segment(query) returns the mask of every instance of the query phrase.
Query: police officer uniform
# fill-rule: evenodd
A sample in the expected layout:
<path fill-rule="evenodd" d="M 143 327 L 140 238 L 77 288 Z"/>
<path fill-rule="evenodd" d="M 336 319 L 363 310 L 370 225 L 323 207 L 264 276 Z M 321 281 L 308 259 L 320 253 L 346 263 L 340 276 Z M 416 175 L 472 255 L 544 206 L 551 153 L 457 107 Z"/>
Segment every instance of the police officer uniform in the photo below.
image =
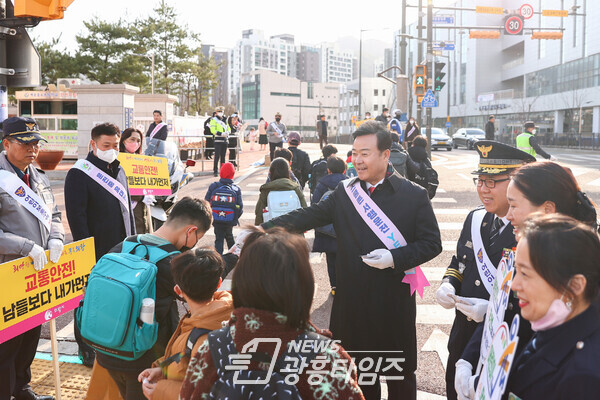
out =
<path fill-rule="evenodd" d="M 64 240 L 64 233 L 61 216 L 53 196 L 49 181 L 44 172 L 30 165 L 23 171 L 10 162 L 6 152 L 1 152 L 0 157 L 0 167 L 5 179 L 15 181 L 8 173 L 16 175 L 19 183 L 26 185 L 22 189 L 31 190 L 45 203 L 51 214 L 50 228 L 6 191 L 7 185 L 0 187 L 0 263 L 34 254 L 36 246 L 40 251 L 56 245 L 59 258 Z M 39 396 L 34 393 L 29 385 L 31 378 L 30 367 L 36 352 L 42 326 L 39 326 L 0 344 L 0 400 L 10 400 L 12 395 L 17 400 L 44 400 L 55 399 L 51 396 Z M 12 142 L 16 146 L 25 146 L 32 142 L 45 141 L 40 134 L 37 123 L 31 118 L 12 117 L 3 122 L 3 138 Z M 41 261 L 39 267 L 41 267 L 45 261 Z M 46 260 L 43 255 L 40 260 Z"/>
<path fill-rule="evenodd" d="M 600 369 L 597 364 L 600 356 L 600 320 L 598 316 L 598 312 L 594 306 L 590 306 L 587 310 L 570 320 L 556 327 L 543 331 L 537 332 L 525 349 L 517 358 L 512 368 L 503 399 L 515 399 L 539 400 L 560 399 L 586 399 L 597 398 L 600 391 Z"/>
<path fill-rule="evenodd" d="M 230 130 L 229 126 L 227 123 L 227 119 L 224 115 L 220 117 L 216 114 L 210 121 L 210 128 L 211 132 L 214 136 L 214 159 L 213 168 L 214 176 L 219 176 L 219 169 L 222 164 L 226 162 L 226 156 L 228 137 Z M 224 112 L 224 107 L 220 106 L 215 109 L 215 113 Z"/>
<path fill-rule="evenodd" d="M 449 282 L 454 288 L 457 296 L 488 300 L 490 295 L 484 282 L 485 277 L 481 274 L 476 261 L 478 249 L 472 237 L 472 225 L 475 213 L 484 208 L 480 207 L 469 213 L 466 219 L 457 244 L 457 253 L 453 257 L 443 277 L 443 282 Z M 472 174 L 493 176 L 509 174 L 513 170 L 521 166 L 526 162 L 535 161 L 533 157 L 508 145 L 492 141 L 479 141 L 476 146 L 480 159 L 478 169 Z M 516 242 L 512 226 L 505 217 L 501 218 L 486 211 L 479 227 L 484 250 L 494 268 L 499 264 L 504 248 L 512 248 L 516 246 Z M 479 325 L 460 311 L 456 310 L 455 318 L 451 331 L 448 344 L 449 355 L 446 373 L 446 389 L 448 399 L 456 399 L 457 395 L 454 387 L 455 365 L 460 358 L 471 337 Z M 489 244 L 494 224 L 499 231 L 493 239 L 493 244 Z"/>
<path fill-rule="evenodd" d="M 518 135 L 516 139 L 516 145 L 518 149 L 523 151 L 535 157 L 539 154 L 546 159 L 550 159 L 554 160 L 551 155 L 544 151 L 537 142 L 537 140 L 533 132 L 534 129 L 536 129 L 535 123 L 531 121 L 527 121 L 524 125 L 525 131 Z"/>

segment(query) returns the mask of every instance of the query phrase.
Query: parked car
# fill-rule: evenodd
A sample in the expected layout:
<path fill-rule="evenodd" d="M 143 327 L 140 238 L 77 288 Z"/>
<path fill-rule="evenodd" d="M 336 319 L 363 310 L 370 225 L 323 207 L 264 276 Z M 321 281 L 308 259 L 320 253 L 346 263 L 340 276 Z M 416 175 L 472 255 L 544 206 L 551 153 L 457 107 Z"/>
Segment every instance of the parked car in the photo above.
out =
<path fill-rule="evenodd" d="M 448 152 L 452 150 L 453 141 L 451 137 L 445 133 L 442 129 L 438 128 L 432 128 L 431 137 L 431 149 L 436 150 L 441 148 L 445 148 Z M 426 128 L 421 129 L 421 134 L 426 137 Z"/>
<path fill-rule="evenodd" d="M 453 146 L 456 150 L 459 146 L 463 146 L 470 150 L 474 149 L 475 143 L 479 140 L 485 140 L 485 133 L 482 129 L 476 128 L 460 128 L 453 136 Z"/>

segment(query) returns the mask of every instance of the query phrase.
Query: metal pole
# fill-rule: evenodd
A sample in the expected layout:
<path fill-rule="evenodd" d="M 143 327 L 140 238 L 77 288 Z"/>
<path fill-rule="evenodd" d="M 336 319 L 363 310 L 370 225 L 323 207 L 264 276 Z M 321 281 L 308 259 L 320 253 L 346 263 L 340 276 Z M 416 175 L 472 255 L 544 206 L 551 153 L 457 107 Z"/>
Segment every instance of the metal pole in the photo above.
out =
<path fill-rule="evenodd" d="M 423 58 L 421 42 L 422 36 L 422 25 L 423 27 L 422 20 L 422 0 L 419 0 L 418 11 L 418 23 L 417 30 L 418 28 L 417 55 L 417 60 L 415 65 L 419 65 L 422 61 Z M 422 112 L 421 107 L 419 102 L 417 100 L 417 118 L 418 124 L 422 125 Z"/>
<path fill-rule="evenodd" d="M 302 82 L 300 79 L 299 85 L 300 83 L 300 88 L 299 93 L 300 91 L 299 104 L 299 133 L 301 136 L 302 138 Z"/>
<path fill-rule="evenodd" d="M 432 79 L 434 67 L 434 63 L 432 55 L 432 40 L 433 32 L 432 25 L 433 9 L 432 0 L 428 0 L 427 11 L 427 56 L 426 54 L 427 61 L 431 61 L 431 66 L 427 70 L 427 82 L 426 86 L 428 90 L 433 88 L 428 84 Z M 431 154 L 432 112 L 432 108 L 428 107 L 426 111 L 426 124 L 427 128 L 426 132 L 427 138 L 429 144 L 427 149 L 428 157 L 431 158 Z"/>
<path fill-rule="evenodd" d="M 401 67 L 404 74 L 409 74 L 407 73 L 406 54 L 406 37 L 404 36 L 406 33 L 406 0 L 402 0 L 402 25 L 401 29 L 402 37 L 400 45 L 400 49 Z"/>
<path fill-rule="evenodd" d="M 358 114 L 357 118 L 362 119 L 361 95 L 362 83 L 362 36 L 363 30 L 360 30 L 359 51 L 359 74 L 358 78 L 359 82 L 358 93 Z"/>

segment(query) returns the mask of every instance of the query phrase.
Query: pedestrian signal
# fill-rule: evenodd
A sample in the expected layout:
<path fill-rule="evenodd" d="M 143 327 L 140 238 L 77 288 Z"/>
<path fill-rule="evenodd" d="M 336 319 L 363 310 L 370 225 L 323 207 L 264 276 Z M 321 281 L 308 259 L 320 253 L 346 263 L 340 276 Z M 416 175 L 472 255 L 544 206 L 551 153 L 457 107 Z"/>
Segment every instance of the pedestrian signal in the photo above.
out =
<path fill-rule="evenodd" d="M 425 65 L 416 65 L 414 72 L 415 78 L 414 91 L 415 96 L 424 96 L 426 92 L 427 74 L 427 69 Z"/>

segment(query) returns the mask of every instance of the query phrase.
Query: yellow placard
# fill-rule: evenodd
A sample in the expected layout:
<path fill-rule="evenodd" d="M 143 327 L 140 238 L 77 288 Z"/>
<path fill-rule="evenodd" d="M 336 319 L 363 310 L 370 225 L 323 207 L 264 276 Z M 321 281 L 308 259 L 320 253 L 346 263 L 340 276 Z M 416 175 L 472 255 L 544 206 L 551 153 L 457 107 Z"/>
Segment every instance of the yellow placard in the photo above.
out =
<path fill-rule="evenodd" d="M 128 179 L 129 193 L 132 195 L 150 195 L 167 196 L 171 194 L 171 187 L 169 173 L 168 162 L 166 158 L 148 156 L 137 154 L 123 153 L 119 153 L 118 159 L 120 162 Z"/>
<path fill-rule="evenodd" d="M 501 7 L 492 7 L 480 6 L 476 6 L 476 13 L 496 14 L 503 14 L 504 12 L 503 8 Z"/>
<path fill-rule="evenodd" d="M 95 249 L 93 237 L 82 240 L 65 245 L 62 255 L 57 263 L 48 262 L 43 270 L 35 271 L 31 257 L 24 257 L 0 264 L 0 278 L 3 288 L 0 298 L 0 308 L 2 312 L 0 319 L 0 344 L 18 335 L 42 324 L 77 307 L 91 270 L 95 263 Z M 45 251 L 48 258 L 50 251 Z"/>
<path fill-rule="evenodd" d="M 570 14 L 568 14 L 568 10 L 542 10 L 542 16 L 555 17 L 566 17 Z"/>

